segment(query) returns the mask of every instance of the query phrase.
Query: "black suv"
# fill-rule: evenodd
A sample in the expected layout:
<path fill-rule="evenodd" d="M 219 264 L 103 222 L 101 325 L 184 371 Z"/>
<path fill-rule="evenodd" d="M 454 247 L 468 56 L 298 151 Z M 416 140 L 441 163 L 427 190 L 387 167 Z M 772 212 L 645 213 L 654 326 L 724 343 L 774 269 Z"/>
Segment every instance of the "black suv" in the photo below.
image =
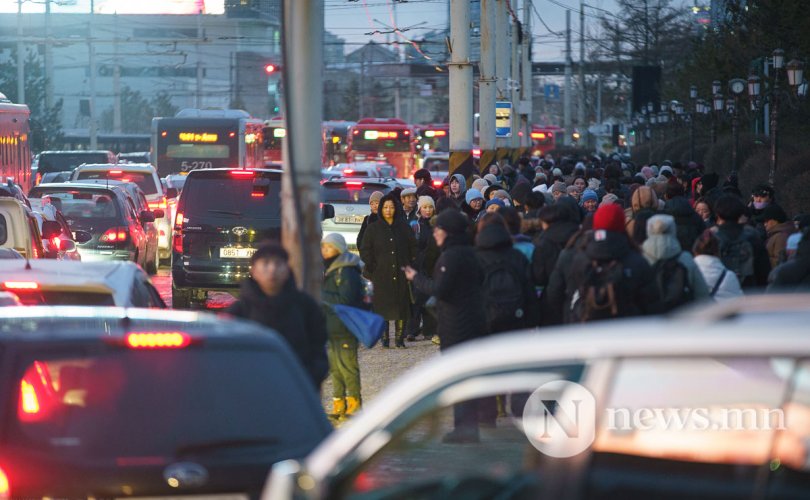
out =
<path fill-rule="evenodd" d="M 237 291 L 242 280 L 249 276 L 250 269 L 249 262 L 259 243 L 265 240 L 280 240 L 281 224 L 281 171 L 269 169 L 244 170 L 222 169 L 192 170 L 187 177 L 177 208 L 172 245 L 172 304 L 174 308 L 186 308 L 205 302 L 209 290 Z"/>
<path fill-rule="evenodd" d="M 288 458 L 305 456 L 332 430 L 313 385 L 285 341 L 274 332 L 251 322 L 227 319 L 207 313 L 111 308 L 42 307 L 0 307 L 0 414 L 4 431 L 0 437 L 0 498 L 61 498 L 178 497 L 189 495 L 229 495 L 240 498 L 258 498 L 272 464 Z"/>

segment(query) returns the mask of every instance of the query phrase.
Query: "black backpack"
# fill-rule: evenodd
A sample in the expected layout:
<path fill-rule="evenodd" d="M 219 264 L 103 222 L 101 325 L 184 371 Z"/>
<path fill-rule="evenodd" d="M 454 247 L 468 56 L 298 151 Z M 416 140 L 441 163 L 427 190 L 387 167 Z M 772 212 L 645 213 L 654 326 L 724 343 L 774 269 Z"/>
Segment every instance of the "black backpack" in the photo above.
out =
<path fill-rule="evenodd" d="M 694 300 L 694 292 L 689 281 L 688 269 L 678 260 L 677 255 L 668 259 L 662 259 L 657 261 L 653 266 L 653 272 L 656 286 L 659 293 L 659 313 L 668 312 L 682 305 Z"/>
<path fill-rule="evenodd" d="M 623 294 L 622 289 L 622 281 L 624 277 L 624 268 L 620 260 L 613 260 L 604 262 L 592 261 L 586 270 L 583 285 L 575 292 L 571 305 L 571 319 L 575 322 L 579 322 L 615 318 L 620 316 L 623 310 L 621 303 Z"/>
<path fill-rule="evenodd" d="M 505 259 L 499 259 L 487 264 L 483 267 L 484 273 L 483 291 L 487 320 L 489 326 L 506 323 L 513 323 L 522 319 L 525 315 L 526 306 L 522 280 L 513 266 Z"/>
<path fill-rule="evenodd" d="M 754 251 L 753 246 L 747 237 L 744 229 L 736 239 L 729 238 L 723 231 L 717 230 L 715 234 L 719 240 L 720 254 L 719 256 L 724 266 L 736 274 L 741 285 L 747 277 L 754 276 Z"/>

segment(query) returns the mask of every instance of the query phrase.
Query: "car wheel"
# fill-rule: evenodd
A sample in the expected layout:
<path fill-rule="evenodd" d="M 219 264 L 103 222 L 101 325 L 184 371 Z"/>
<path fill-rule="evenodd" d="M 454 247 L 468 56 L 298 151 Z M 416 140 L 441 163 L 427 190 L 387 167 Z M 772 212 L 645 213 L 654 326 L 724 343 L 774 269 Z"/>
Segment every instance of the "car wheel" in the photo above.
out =
<path fill-rule="evenodd" d="M 172 307 L 175 309 L 189 309 L 191 305 L 191 290 L 185 289 L 179 289 L 172 285 Z"/>

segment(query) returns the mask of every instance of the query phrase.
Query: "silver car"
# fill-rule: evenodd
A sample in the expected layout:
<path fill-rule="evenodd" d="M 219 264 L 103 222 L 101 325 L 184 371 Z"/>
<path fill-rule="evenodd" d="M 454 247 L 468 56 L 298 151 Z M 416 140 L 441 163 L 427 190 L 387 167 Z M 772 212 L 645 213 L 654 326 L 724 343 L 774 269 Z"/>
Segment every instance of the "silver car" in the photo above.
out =
<path fill-rule="evenodd" d="M 357 236 L 365 217 L 370 214 L 369 197 L 373 192 L 379 191 L 387 195 L 397 184 L 392 180 L 357 178 L 340 178 L 327 181 L 322 184 L 322 202 L 334 205 L 335 216 L 322 222 L 322 234 L 340 233 L 345 239 L 350 249 L 356 249 Z"/>

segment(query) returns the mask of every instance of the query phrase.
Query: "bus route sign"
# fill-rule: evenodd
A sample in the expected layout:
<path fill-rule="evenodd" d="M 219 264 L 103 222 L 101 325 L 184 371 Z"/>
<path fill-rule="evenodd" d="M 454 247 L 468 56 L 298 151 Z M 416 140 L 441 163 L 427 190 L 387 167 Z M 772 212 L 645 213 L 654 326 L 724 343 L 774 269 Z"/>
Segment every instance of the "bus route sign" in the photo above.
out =
<path fill-rule="evenodd" d="M 512 101 L 497 101 L 495 104 L 496 137 L 500 138 L 511 137 L 512 133 L 511 119 L 512 119 Z"/>

